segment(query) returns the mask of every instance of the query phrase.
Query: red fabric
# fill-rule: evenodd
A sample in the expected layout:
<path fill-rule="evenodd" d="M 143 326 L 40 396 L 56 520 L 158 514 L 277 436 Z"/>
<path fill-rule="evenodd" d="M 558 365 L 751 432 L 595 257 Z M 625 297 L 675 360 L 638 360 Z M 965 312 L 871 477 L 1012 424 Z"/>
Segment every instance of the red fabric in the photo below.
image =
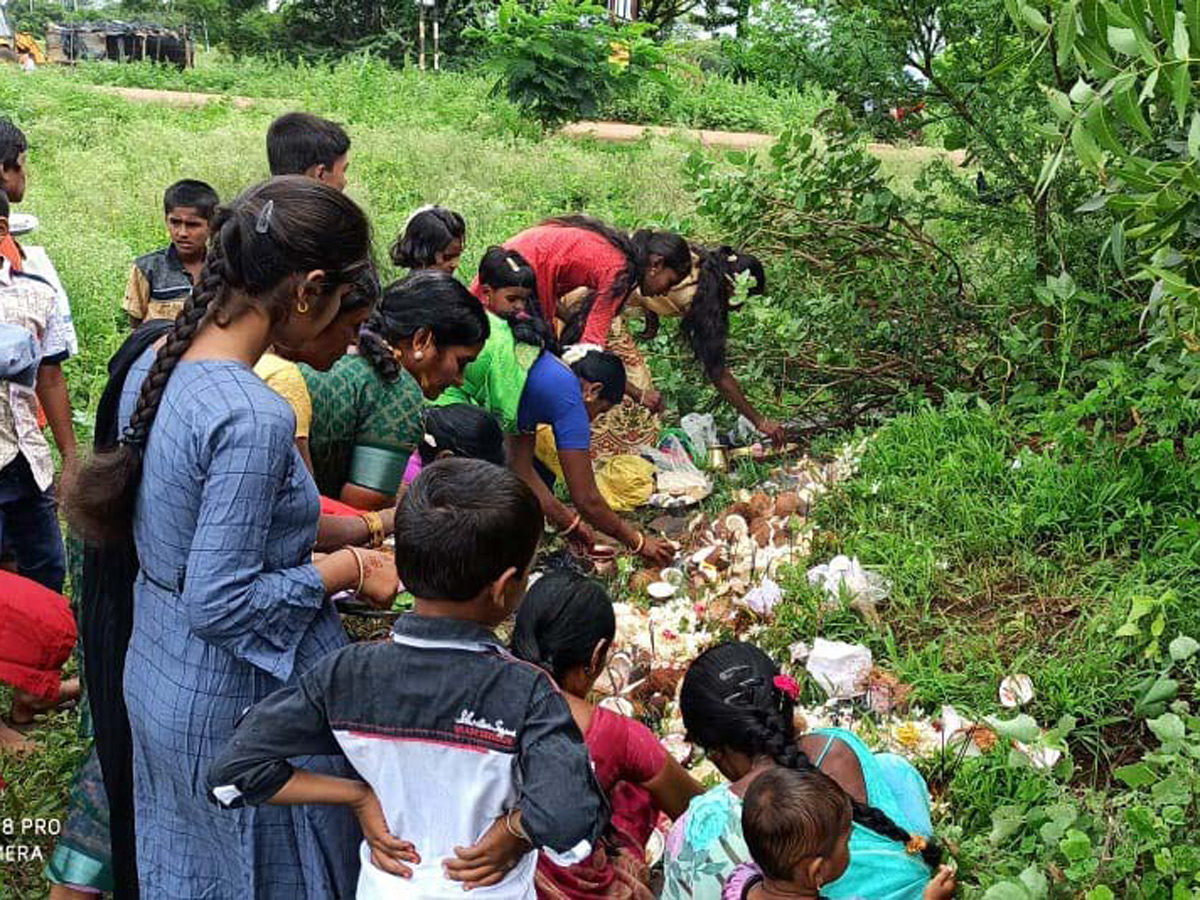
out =
<path fill-rule="evenodd" d="M 323 515 L 328 515 L 344 517 L 357 517 L 362 515 L 363 511 L 337 500 L 323 496 L 320 496 L 320 513 Z"/>
<path fill-rule="evenodd" d="M 538 863 L 538 895 L 545 900 L 562 897 L 578 900 L 601 896 L 619 896 L 618 891 L 628 891 L 629 885 L 614 868 L 624 858 L 641 863 L 645 856 L 645 846 L 658 816 L 652 797 L 641 785 L 657 776 L 667 761 L 666 751 L 648 727 L 637 721 L 597 706 L 585 736 L 599 784 L 609 798 L 612 809 L 611 822 L 618 847 L 608 852 L 601 846 L 583 864 L 566 868 L 558 866 L 542 855 Z"/>
<path fill-rule="evenodd" d="M 35 582 L 10 572 L 0 570 L 0 680 L 50 702 L 58 699 L 61 680 L 61 669 L 68 659 L 76 642 L 76 627 L 67 599 Z"/>
<path fill-rule="evenodd" d="M 622 842 L 641 856 L 657 819 L 658 813 L 648 792 L 640 786 L 658 775 L 667 761 L 666 751 L 650 729 L 640 722 L 602 708 L 596 708 L 585 739 L 592 756 L 597 777 L 612 806 L 612 823 Z"/>
<path fill-rule="evenodd" d="M 11 235 L 7 235 L 2 239 L 0 239 L 0 256 L 9 261 L 13 270 L 18 271 L 22 271 L 22 254 L 18 243 Z"/>
<path fill-rule="evenodd" d="M 596 298 L 587 319 L 581 342 L 605 346 L 612 320 L 627 297 L 612 297 L 612 285 L 628 266 L 625 256 L 602 236 L 586 229 L 545 225 L 528 229 L 505 242 L 504 247 L 522 254 L 535 270 L 538 297 L 547 321 L 553 324 L 559 298 L 577 288 L 586 287 L 596 292 Z M 483 299 L 478 276 L 470 288 L 476 296 Z"/>

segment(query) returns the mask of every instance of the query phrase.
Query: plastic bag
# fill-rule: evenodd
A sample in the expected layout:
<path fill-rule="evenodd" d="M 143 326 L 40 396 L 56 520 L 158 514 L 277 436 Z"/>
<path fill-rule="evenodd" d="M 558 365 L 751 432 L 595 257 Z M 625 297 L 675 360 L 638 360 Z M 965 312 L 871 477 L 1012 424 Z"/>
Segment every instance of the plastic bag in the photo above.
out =
<path fill-rule="evenodd" d="M 807 660 L 806 669 L 831 700 L 848 700 L 862 695 L 866 692 L 868 681 L 873 665 L 872 653 L 868 647 L 816 638 Z"/>
<path fill-rule="evenodd" d="M 595 476 L 598 489 L 610 507 L 617 512 L 627 512 L 645 504 L 655 490 L 655 465 L 639 456 L 624 454 L 606 459 L 597 466 Z"/>
<path fill-rule="evenodd" d="M 839 601 L 844 587 L 851 603 L 857 607 L 871 608 L 889 596 L 891 583 L 882 576 L 863 567 L 857 558 L 838 555 L 828 563 L 812 567 L 808 570 L 807 577 L 810 584 L 821 587 L 829 601 Z"/>
<path fill-rule="evenodd" d="M 656 470 L 657 492 L 694 501 L 701 500 L 709 494 L 712 488 L 709 479 L 695 466 L 682 442 L 675 436 L 668 435 L 662 440 L 658 449 L 647 447 L 640 448 L 640 454 L 652 462 Z"/>
<path fill-rule="evenodd" d="M 719 443 L 717 428 L 712 414 L 704 414 L 690 413 L 681 418 L 681 428 L 688 435 L 697 458 L 697 464 L 706 464 L 708 448 Z"/>

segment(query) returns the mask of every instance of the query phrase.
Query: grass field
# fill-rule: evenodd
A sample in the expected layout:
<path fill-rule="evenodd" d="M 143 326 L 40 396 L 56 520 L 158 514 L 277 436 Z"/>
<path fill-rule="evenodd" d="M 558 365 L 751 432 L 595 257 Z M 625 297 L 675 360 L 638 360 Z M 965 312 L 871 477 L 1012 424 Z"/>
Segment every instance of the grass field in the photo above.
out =
<path fill-rule="evenodd" d="M 971 717 L 999 713 L 995 689 L 1002 676 L 1019 670 L 1032 676 L 1038 695 L 1030 713 L 1047 727 L 1068 714 L 1079 720 L 1069 740 L 1075 767 L 1052 776 L 1013 764 L 1004 750 L 929 772 L 940 796 L 939 824 L 960 850 L 966 897 L 980 897 L 995 881 L 1014 878 L 1029 865 L 1063 876 L 1041 892 L 988 894 L 993 898 L 1171 896 L 1134 888 L 1149 865 L 1126 813 L 1144 802 L 1134 791 L 1118 792 L 1112 773 L 1158 743 L 1132 711 L 1145 677 L 1173 671 L 1186 701 L 1195 672 L 1194 658 L 1171 666 L 1164 644 L 1179 634 L 1200 635 L 1200 616 L 1188 601 L 1200 586 L 1190 472 L 1170 447 L 1133 447 L 1120 454 L 1093 455 L 1086 444 L 1042 447 L 1035 428 L 987 405 L 962 403 L 935 410 L 922 406 L 884 426 L 871 441 L 859 476 L 821 505 L 815 559 L 843 550 L 882 570 L 895 584 L 881 630 L 871 629 L 850 611 L 826 611 L 798 573 L 788 579 L 789 599 L 764 638 L 776 651 L 814 634 L 866 642 L 885 665 L 912 686 L 920 706 L 934 712 L 949 702 Z M 674 139 L 615 146 L 541 136 L 471 76 L 391 76 L 372 66 L 294 72 L 288 85 L 263 70 L 216 69 L 187 80 L 122 69 L 43 70 L 28 76 L 0 67 L 0 108 L 19 122 L 31 139 L 29 192 L 23 208 L 42 220 L 34 241 L 48 246 L 71 296 L 83 351 L 66 369 L 81 423 L 85 424 L 104 383 L 104 364 L 123 336 L 119 303 L 131 258 L 163 243 L 160 192 L 177 177 L 201 177 L 227 196 L 267 174 L 263 138 L 270 119 L 290 103 L 343 120 L 354 138 L 349 191 L 371 214 L 380 259 L 413 206 L 435 201 L 462 211 L 470 229 L 462 276 L 469 278 L 484 247 L 547 215 L 583 210 L 629 227 L 657 223 L 710 239 L 683 186 L 680 167 L 692 147 Z M 63 713 L 39 734 L 45 751 L 18 763 L 0 761 L 8 787 L 0 797 L 0 818 L 53 817 L 61 812 L 79 752 L 75 714 Z M 119 80 L 144 86 L 215 90 L 268 98 L 245 109 L 226 102 L 192 109 L 133 102 L 94 92 L 90 83 Z M 0 896 L 22 900 L 44 894 L 38 866 L 0 864 Z M 1193 763 L 1186 799 L 1144 800 L 1168 838 L 1178 817 L 1190 817 L 1200 785 Z M 912 183 L 913 159 L 892 155 L 884 165 L 895 182 Z M 737 333 L 734 362 L 768 351 L 743 330 Z M 1020 808 L 1020 822 L 1010 831 L 994 831 L 995 813 Z M 1092 843 L 1064 846 L 1067 806 L 1074 810 L 1068 825 Z M 1183 862 L 1170 863 L 1184 894 L 1193 897 Z M 771 385 L 750 384 L 753 399 L 770 407 Z M 1150 611 L 1122 632 L 1128 614 L 1140 603 Z M 775 315 L 792 315 L 789 298 L 776 298 Z M 689 390 L 687 403 L 709 401 L 711 394 Z M 1086 893 L 1103 881 L 1116 894 Z"/>

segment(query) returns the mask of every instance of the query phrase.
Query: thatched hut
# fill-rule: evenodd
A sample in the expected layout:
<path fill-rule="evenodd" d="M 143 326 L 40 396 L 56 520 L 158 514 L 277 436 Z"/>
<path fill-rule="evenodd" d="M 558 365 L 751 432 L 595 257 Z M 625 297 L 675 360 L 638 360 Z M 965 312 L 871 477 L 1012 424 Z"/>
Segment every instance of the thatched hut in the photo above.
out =
<path fill-rule="evenodd" d="M 153 24 L 105 21 L 68 24 L 48 24 L 46 33 L 47 55 L 52 62 L 68 63 L 80 60 L 110 60 L 122 62 L 141 60 L 170 63 L 182 68 L 194 65 L 194 44 L 186 28 L 175 29 Z"/>

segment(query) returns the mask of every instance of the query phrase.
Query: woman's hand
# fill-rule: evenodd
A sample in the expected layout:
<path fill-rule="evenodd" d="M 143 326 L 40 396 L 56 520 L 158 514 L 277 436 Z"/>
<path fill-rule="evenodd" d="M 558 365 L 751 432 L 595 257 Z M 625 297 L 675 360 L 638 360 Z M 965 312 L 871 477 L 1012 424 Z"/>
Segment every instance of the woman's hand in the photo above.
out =
<path fill-rule="evenodd" d="M 500 816 L 477 843 L 467 848 L 455 847 L 456 858 L 445 861 L 444 865 L 447 877 L 454 881 L 463 882 L 465 890 L 497 884 L 532 848 L 529 843 L 513 834 L 506 825 L 505 816 Z"/>
<path fill-rule="evenodd" d="M 389 874 L 411 879 L 412 871 L 407 864 L 419 865 L 421 860 L 414 845 L 410 842 L 399 839 L 390 833 L 379 799 L 373 790 L 365 786 L 362 798 L 351 805 L 371 851 L 371 863 Z"/>
<path fill-rule="evenodd" d="M 653 413 L 661 413 L 665 407 L 665 403 L 662 395 L 658 390 L 653 387 L 649 387 L 641 392 L 640 401 L 641 405 Z"/>
<path fill-rule="evenodd" d="M 355 552 L 360 553 L 363 569 L 363 585 L 360 595 L 377 609 L 390 609 L 399 590 L 399 580 L 393 557 L 389 552 L 360 549 Z"/>
<path fill-rule="evenodd" d="M 956 873 L 949 865 L 942 865 L 929 882 L 923 894 L 923 900 L 947 900 L 953 896 L 956 889 Z"/>
<path fill-rule="evenodd" d="M 568 535 L 568 539 L 573 546 L 579 551 L 585 555 L 589 555 L 592 551 L 598 540 L 595 530 L 585 523 L 581 521 L 577 527 Z"/>
<path fill-rule="evenodd" d="M 383 528 L 383 533 L 386 538 L 394 533 L 396 509 L 394 505 L 378 512 Z"/>
<path fill-rule="evenodd" d="M 777 446 L 782 447 L 787 441 L 787 433 L 784 425 L 776 420 L 764 417 L 756 423 L 756 428 Z"/>
<path fill-rule="evenodd" d="M 666 540 L 652 537 L 645 536 L 644 542 L 638 554 L 653 565 L 661 567 L 669 565 L 673 562 L 676 552 L 673 544 Z"/>

